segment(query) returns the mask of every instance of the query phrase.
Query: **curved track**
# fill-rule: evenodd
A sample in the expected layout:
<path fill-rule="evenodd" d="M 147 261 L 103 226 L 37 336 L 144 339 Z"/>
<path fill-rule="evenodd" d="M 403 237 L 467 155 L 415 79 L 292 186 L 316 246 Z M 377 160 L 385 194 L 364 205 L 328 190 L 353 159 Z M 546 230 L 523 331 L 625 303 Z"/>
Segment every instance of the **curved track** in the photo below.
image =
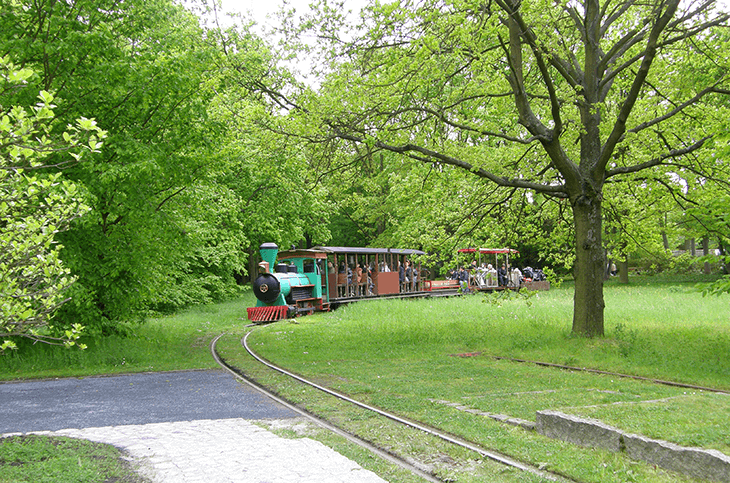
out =
<path fill-rule="evenodd" d="M 319 426 L 324 428 L 346 439 L 347 440 L 364 448 L 383 459 L 397 465 L 406 470 L 431 482 L 438 483 L 443 483 L 443 481 L 422 470 L 401 458 L 386 451 L 364 440 L 333 425 L 324 420 L 309 413 L 281 398 L 257 384 L 240 373 L 220 358 L 215 349 L 216 343 L 224 334 L 222 334 L 213 339 L 210 345 L 211 354 L 216 362 L 224 369 L 229 372 L 241 381 L 286 407 L 305 417 Z"/>
<path fill-rule="evenodd" d="M 247 339 L 252 332 L 248 332 L 241 342 L 246 351 L 259 362 L 267 367 L 336 398 L 377 414 L 399 424 L 410 427 L 443 440 L 449 443 L 469 450 L 498 463 L 522 471 L 527 472 L 548 480 L 562 482 L 572 481 L 554 473 L 542 470 L 537 467 L 519 461 L 497 452 L 483 448 L 475 444 L 430 427 L 422 423 L 405 419 L 399 416 L 361 402 L 310 381 L 273 364 L 257 354 L 248 346 Z M 215 342 L 222 336 L 218 336 L 211 344 L 211 350 L 216 361 L 228 370 L 254 387 L 310 419 L 358 444 L 430 481 L 438 482 L 442 481 L 395 456 L 382 450 L 365 441 L 313 416 L 269 393 L 265 390 L 236 372 L 218 357 L 215 351 Z"/>

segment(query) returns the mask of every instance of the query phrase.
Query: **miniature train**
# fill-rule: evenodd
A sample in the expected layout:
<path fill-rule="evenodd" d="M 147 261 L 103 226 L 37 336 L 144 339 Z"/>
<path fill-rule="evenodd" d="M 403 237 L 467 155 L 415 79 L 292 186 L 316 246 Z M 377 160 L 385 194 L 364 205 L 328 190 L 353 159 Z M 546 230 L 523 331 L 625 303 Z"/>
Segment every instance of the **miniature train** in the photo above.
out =
<path fill-rule="evenodd" d="M 457 293 L 458 287 L 437 287 L 422 279 L 422 269 L 420 263 L 413 263 L 410 257 L 426 254 L 420 250 L 365 248 L 326 247 L 278 252 L 278 246 L 274 243 L 265 243 L 260 246 L 261 262 L 259 266 L 259 275 L 253 283 L 253 290 L 257 300 L 256 306 L 248 309 L 248 319 L 254 322 L 269 322 L 311 313 L 317 311 L 327 311 L 338 305 L 364 299 L 390 297 L 417 297 Z"/>
<path fill-rule="evenodd" d="M 402 298 L 455 295 L 464 292 L 501 290 L 519 288 L 520 285 L 494 284 L 490 272 L 482 279 L 476 270 L 465 288 L 456 280 L 428 280 L 420 263 L 412 261 L 412 257 L 426 255 L 423 251 L 408 249 L 362 248 L 340 247 L 320 247 L 279 252 L 276 243 L 264 243 L 260 247 L 259 275 L 253 283 L 253 289 L 257 302 L 256 306 L 248 308 L 248 319 L 253 322 L 270 322 L 312 313 L 316 311 L 327 311 L 341 304 L 368 299 L 389 297 Z M 492 250 L 478 249 L 479 254 L 509 254 L 517 251 L 506 249 Z M 464 249 L 459 252 L 473 253 L 475 249 Z"/>

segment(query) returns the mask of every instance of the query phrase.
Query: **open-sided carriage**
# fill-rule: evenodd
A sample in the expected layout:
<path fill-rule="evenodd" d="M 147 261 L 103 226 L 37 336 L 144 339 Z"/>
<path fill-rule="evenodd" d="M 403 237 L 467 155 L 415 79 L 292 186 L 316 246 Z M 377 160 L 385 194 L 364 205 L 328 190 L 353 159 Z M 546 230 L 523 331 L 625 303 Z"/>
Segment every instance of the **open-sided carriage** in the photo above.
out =
<path fill-rule="evenodd" d="M 549 290 L 550 285 L 540 270 L 535 270 L 530 267 L 525 267 L 522 271 L 513 266 L 510 262 L 510 255 L 520 254 L 517 250 L 509 248 L 465 248 L 458 251 L 463 254 L 473 254 L 475 263 L 471 267 L 469 283 L 470 289 L 480 291 L 491 291 L 508 289 Z"/>
<path fill-rule="evenodd" d="M 511 279 L 509 271 L 510 267 L 509 256 L 518 254 L 518 251 L 510 248 L 464 248 L 457 251 L 462 254 L 473 254 L 475 263 L 472 267 L 470 275 L 470 287 L 480 291 L 484 291 L 503 290 L 509 288 L 519 288 L 519 281 Z"/>

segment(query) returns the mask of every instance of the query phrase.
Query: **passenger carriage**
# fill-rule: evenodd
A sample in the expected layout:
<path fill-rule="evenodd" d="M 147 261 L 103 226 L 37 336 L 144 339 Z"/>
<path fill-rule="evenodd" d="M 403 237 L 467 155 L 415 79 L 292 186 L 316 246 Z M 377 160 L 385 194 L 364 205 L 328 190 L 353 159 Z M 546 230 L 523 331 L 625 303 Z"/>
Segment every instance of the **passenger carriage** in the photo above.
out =
<path fill-rule="evenodd" d="M 522 272 L 511 267 L 510 260 L 510 255 L 518 255 L 519 251 L 508 248 L 467 248 L 458 250 L 459 253 L 476 255 L 477 267 L 470 276 L 470 286 L 471 290 L 491 292 L 496 290 L 519 289 L 546 291 L 550 289 L 550 282 L 544 279 L 538 280 L 522 277 Z M 498 270 L 503 264 L 508 272 L 502 277 L 498 277 Z M 481 266 L 488 263 L 490 264 L 493 259 L 495 264 L 490 268 Z M 538 271 L 541 275 L 543 271 Z"/>
<path fill-rule="evenodd" d="M 516 284 L 511 281 L 499 283 L 498 271 L 501 263 L 510 268 L 509 255 L 518 255 L 519 251 L 509 248 L 465 248 L 457 250 L 460 254 L 472 254 L 476 256 L 477 268 L 471 275 L 470 280 L 470 285 L 477 290 L 484 291 L 503 290 L 507 288 L 519 288 L 519 283 Z M 491 260 L 494 260 L 494 265 L 490 267 L 482 267 L 483 263 L 491 265 Z"/>

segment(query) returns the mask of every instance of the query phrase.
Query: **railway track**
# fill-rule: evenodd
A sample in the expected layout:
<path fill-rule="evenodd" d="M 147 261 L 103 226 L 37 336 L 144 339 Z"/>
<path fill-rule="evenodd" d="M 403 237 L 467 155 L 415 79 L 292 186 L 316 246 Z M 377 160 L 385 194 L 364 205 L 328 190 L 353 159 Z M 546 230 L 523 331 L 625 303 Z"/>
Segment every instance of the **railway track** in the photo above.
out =
<path fill-rule="evenodd" d="M 216 351 L 216 342 L 225 334 L 221 334 L 212 341 L 210 347 L 213 358 L 221 367 L 233 375 L 242 382 L 302 416 L 319 426 L 330 431 L 367 450 L 379 457 L 429 481 L 436 483 L 443 483 L 441 480 L 423 471 L 419 468 L 404 459 L 397 456 L 353 434 L 346 431 L 311 413 L 306 411 L 271 392 L 251 379 L 231 365 L 225 362 Z"/>
<path fill-rule="evenodd" d="M 548 481 L 554 481 L 562 483 L 575 481 L 517 460 L 496 451 L 491 450 L 431 427 L 423 423 L 407 419 L 361 402 L 339 393 L 277 366 L 254 352 L 248 344 L 247 340 L 252 331 L 249 331 L 241 340 L 241 345 L 255 360 L 270 369 L 286 376 L 338 400 L 383 417 L 401 426 L 410 428 L 440 439 L 450 445 L 465 449 L 505 467 L 534 475 Z M 384 449 L 322 419 L 275 395 L 223 360 L 216 351 L 216 342 L 225 334 L 221 334 L 212 341 L 210 346 L 212 355 L 219 365 L 245 383 L 319 425 L 370 451 L 374 454 L 411 472 L 427 481 L 436 482 L 445 482 L 451 480 L 442 480 L 402 457 Z"/>

